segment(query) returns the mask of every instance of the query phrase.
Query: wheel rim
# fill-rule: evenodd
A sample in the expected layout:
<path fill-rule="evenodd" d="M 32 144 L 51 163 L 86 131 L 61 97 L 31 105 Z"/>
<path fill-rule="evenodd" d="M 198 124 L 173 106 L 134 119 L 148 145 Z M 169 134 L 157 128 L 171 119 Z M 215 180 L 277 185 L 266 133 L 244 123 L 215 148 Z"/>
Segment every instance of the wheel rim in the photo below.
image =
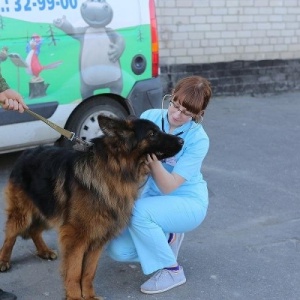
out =
<path fill-rule="evenodd" d="M 117 115 L 112 113 L 111 111 L 103 111 L 99 112 L 95 112 L 88 116 L 83 122 L 79 132 L 79 136 L 84 140 L 90 140 L 93 138 L 101 136 L 103 133 L 99 126 L 97 119 L 97 118 L 100 114 L 103 115 L 110 117 L 117 117 Z"/>

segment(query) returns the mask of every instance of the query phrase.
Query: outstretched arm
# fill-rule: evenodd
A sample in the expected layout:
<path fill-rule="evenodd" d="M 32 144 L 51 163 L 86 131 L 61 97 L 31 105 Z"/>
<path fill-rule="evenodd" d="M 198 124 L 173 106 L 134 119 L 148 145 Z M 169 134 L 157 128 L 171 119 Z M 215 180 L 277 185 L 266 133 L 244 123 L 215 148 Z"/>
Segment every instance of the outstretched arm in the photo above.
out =
<path fill-rule="evenodd" d="M 54 20 L 53 19 L 53 24 L 58 28 L 65 32 L 68 35 L 74 38 L 75 39 L 82 39 L 82 36 L 85 32 L 87 28 L 87 26 L 83 27 L 77 27 L 75 28 L 66 18 L 66 16 L 61 17 L 63 18 L 58 18 Z"/>

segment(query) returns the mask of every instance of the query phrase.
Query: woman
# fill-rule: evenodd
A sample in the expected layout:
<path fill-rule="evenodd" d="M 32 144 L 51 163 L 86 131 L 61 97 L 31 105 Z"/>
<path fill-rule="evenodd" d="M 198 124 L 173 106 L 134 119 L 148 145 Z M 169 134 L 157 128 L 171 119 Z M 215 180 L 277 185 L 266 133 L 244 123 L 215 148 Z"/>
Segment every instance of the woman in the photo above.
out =
<path fill-rule="evenodd" d="M 140 117 L 154 121 L 163 131 L 179 136 L 184 139 L 183 149 L 176 155 L 163 161 L 158 161 L 154 154 L 148 156 L 148 162 L 151 171 L 151 175 L 145 185 L 140 197 L 135 203 L 132 213 L 132 217 L 129 225 L 122 234 L 110 242 L 107 249 L 108 253 L 114 260 L 126 262 L 140 262 L 144 274 L 156 273 L 141 286 L 141 292 L 148 294 L 154 294 L 169 290 L 186 282 L 183 269 L 177 262 L 177 257 L 185 232 L 191 231 L 200 225 L 206 216 L 208 204 L 208 193 L 206 183 L 201 173 L 201 166 L 209 147 L 209 139 L 201 124 L 205 110 L 211 98 L 211 90 L 210 83 L 204 78 L 197 76 L 192 76 L 180 80 L 175 87 L 172 95 L 165 96 L 169 101 L 169 106 L 167 110 L 152 109 L 143 113 Z"/>

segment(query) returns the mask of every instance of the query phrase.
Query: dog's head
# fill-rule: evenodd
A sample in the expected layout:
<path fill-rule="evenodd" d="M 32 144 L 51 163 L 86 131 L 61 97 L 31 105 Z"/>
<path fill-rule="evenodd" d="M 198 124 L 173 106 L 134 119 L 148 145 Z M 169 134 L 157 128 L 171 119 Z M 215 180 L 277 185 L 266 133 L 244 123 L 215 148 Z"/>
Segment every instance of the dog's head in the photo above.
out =
<path fill-rule="evenodd" d="M 124 120 L 116 119 L 101 115 L 98 115 L 98 122 L 103 134 L 103 138 L 110 141 L 110 148 L 115 152 L 122 153 L 131 153 L 135 152 L 139 157 L 154 153 L 159 160 L 174 156 L 174 155 L 180 151 L 183 145 L 183 140 L 179 137 L 162 132 L 159 127 L 149 120 L 143 119 L 134 119 Z M 92 141 L 97 145 L 97 138 Z"/>

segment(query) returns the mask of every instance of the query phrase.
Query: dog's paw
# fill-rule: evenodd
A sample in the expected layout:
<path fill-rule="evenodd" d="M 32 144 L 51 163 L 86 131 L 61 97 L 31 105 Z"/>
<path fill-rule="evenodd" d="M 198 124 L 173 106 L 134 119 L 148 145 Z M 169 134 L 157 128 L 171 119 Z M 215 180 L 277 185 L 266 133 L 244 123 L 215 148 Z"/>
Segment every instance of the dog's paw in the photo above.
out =
<path fill-rule="evenodd" d="M 46 250 L 48 251 L 40 251 L 36 254 L 40 257 L 44 259 L 50 260 L 54 260 L 57 259 L 58 256 L 55 251 L 54 251 L 50 249 Z"/>
<path fill-rule="evenodd" d="M 4 272 L 10 269 L 10 267 L 11 267 L 9 262 L 4 261 L 0 261 L 0 272 Z"/>

